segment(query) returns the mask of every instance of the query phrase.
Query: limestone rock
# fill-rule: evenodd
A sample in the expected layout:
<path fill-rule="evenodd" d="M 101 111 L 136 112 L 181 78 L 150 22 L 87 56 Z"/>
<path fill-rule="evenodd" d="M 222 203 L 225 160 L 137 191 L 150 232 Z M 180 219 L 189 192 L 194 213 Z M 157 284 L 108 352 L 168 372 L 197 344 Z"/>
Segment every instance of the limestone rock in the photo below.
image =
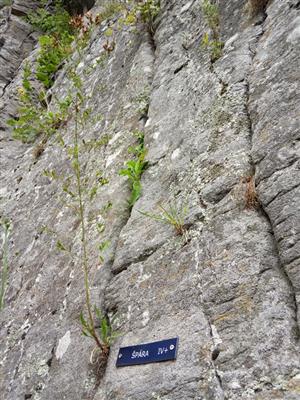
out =
<path fill-rule="evenodd" d="M 114 32 L 115 48 L 107 55 L 103 47 L 107 40 L 104 32 L 118 21 L 117 15 L 95 27 L 76 67 L 83 81 L 83 88 L 91 113 L 87 125 L 79 134 L 87 142 L 109 138 L 102 147 L 92 146 L 82 153 L 83 176 L 96 180 L 95 172 L 101 171 L 109 182 L 99 188 L 93 200 L 87 203 L 88 249 L 93 300 L 105 313 L 118 315 L 114 327 L 121 333 L 112 346 L 103 377 L 89 359 L 95 345 L 80 334 L 79 314 L 85 305 L 78 219 L 66 202 L 59 182 L 50 180 L 43 172 L 48 169 L 66 174 L 70 172 L 69 158 L 54 138 L 49 139 L 41 156 L 35 160 L 31 154 L 35 146 L 13 141 L 5 120 L 17 113 L 16 90 L 21 80 L 23 62 L 35 57 L 36 34 L 20 17 L 32 4 L 17 0 L 11 10 L 3 7 L 0 43 L 1 170 L 0 213 L 12 221 L 12 231 L 9 244 L 9 282 L 5 306 L 0 315 L 0 390 L 3 400 L 226 400 L 295 400 L 299 398 L 300 255 L 299 86 L 299 7 L 296 1 L 271 0 L 264 12 L 250 18 L 245 0 L 219 1 L 221 40 L 225 43 L 221 58 L 211 64 L 209 52 L 201 46 L 203 35 L 209 29 L 198 0 L 162 0 L 153 38 L 141 25 L 134 34 L 128 27 Z M 159 340 L 179 336 L 177 361 L 116 369 L 115 364 L 119 347 Z M 118 173 L 130 156 L 127 149 L 136 144 L 135 130 L 145 131 L 148 167 L 142 176 L 142 194 L 131 210 L 126 206 L 130 193 L 128 180 Z M 175 199 L 178 204 L 188 204 L 185 236 L 176 235 L 172 226 L 144 216 L 139 211 L 156 213 L 158 204 L 166 205 Z M 59 73 L 50 94 L 62 100 L 71 86 L 66 66 Z M 67 144 L 72 142 L 75 121 L 72 117 L 59 132 Z M 105 240 L 110 243 L 100 262 L 98 248 Z M 57 249 L 58 240 L 73 254 Z M 92 12 L 96 13 L 104 2 L 98 0 Z M 105 230 L 99 233 L 97 223 L 105 224 Z"/>

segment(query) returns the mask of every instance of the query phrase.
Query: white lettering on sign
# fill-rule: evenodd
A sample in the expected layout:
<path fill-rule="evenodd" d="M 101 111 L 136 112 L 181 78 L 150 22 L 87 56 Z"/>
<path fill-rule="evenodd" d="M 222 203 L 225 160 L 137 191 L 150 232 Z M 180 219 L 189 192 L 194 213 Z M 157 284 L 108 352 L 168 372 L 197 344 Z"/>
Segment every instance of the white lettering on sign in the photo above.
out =
<path fill-rule="evenodd" d="M 146 351 L 138 350 L 140 351 L 133 351 L 131 357 L 131 359 L 146 357 L 150 356 L 149 355 L 149 351 L 148 350 Z"/>
<path fill-rule="evenodd" d="M 168 352 L 168 348 L 164 347 L 160 348 L 158 348 L 158 355 L 163 354 Z"/>

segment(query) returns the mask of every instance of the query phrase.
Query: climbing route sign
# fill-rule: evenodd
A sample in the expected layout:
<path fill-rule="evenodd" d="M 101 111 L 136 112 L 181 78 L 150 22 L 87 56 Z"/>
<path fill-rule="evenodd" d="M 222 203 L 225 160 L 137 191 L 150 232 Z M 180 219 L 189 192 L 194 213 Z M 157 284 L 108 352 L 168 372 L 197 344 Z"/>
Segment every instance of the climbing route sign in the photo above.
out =
<path fill-rule="evenodd" d="M 120 348 L 117 359 L 116 366 L 119 367 L 151 363 L 165 361 L 176 360 L 177 355 L 178 343 L 179 339 L 177 338 L 169 339 L 150 343 L 131 346 Z"/>

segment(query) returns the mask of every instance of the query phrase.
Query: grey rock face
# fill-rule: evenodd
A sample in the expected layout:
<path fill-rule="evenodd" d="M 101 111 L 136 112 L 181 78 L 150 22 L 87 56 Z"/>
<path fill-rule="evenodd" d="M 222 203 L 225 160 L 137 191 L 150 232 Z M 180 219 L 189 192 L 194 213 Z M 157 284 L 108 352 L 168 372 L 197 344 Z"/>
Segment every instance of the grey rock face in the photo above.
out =
<path fill-rule="evenodd" d="M 32 27 L 22 19 L 13 14 L 13 6 L 20 4 L 16 2 L 10 7 L 5 7 L 0 10 L 0 108 L 1 112 L 0 119 L 0 124 L 1 136 L 7 136 L 5 133 L 5 128 L 7 119 L 13 116 L 17 106 L 15 97 L 14 82 L 18 75 L 18 70 L 22 62 L 32 51 L 36 43 L 36 35 L 33 31 Z M 33 3 L 22 2 L 27 11 L 32 11 L 37 2 Z"/>
<path fill-rule="evenodd" d="M 101 187 L 92 201 L 87 203 L 90 271 L 93 301 L 110 315 L 117 312 L 116 328 L 122 333 L 112 346 L 103 378 L 89 360 L 94 344 L 80 335 L 79 315 L 85 303 L 80 251 L 80 228 L 75 214 L 67 207 L 61 185 L 42 175 L 46 168 L 69 174 L 69 161 L 63 149 L 50 139 L 40 159 L 32 159 L 33 146 L 12 141 L 5 123 L 8 116 L 16 114 L 17 105 L 13 100 L 21 77 L 20 65 L 27 56 L 35 58 L 34 41 L 30 27 L 13 15 L 1 37 L 14 43 L 19 52 L 0 72 L 2 85 L 0 214 L 9 217 L 13 225 L 9 249 L 10 270 L 6 306 L 0 315 L 0 389 L 4 400 L 84 400 L 241 400 L 299 399 L 300 393 L 299 340 L 300 281 L 299 264 L 299 94 L 299 8 L 297 2 L 272 0 L 263 15 L 248 17 L 246 0 L 220 1 L 220 35 L 225 44 L 222 56 L 212 64 L 207 50 L 201 47 L 202 35 L 209 30 L 198 1 L 171 0 L 162 2 L 153 39 L 140 26 L 138 35 L 127 28 L 115 33 L 116 47 L 108 56 L 104 56 L 105 30 L 117 17 L 95 28 L 77 66 L 91 112 L 90 121 L 79 135 L 86 141 L 111 137 L 105 146 L 91 148 L 81 153 L 84 176 L 93 178 L 95 171 L 103 171 L 109 183 Z M 159 340 L 179 336 L 177 361 L 116 369 L 115 364 L 119 347 Z M 129 197 L 129 184 L 118 172 L 130 157 L 127 149 L 135 143 L 133 130 L 144 130 L 149 165 L 142 177 L 142 195 L 130 212 L 126 204 Z M 188 205 L 185 237 L 176 236 L 173 227 L 143 216 L 139 211 L 156 212 L 156 207 L 171 201 Z M 63 98 L 68 92 L 70 84 L 65 67 L 60 73 L 52 90 L 54 97 Z M 66 143 L 71 142 L 75 122 L 71 119 L 61 133 Z M 97 247 L 105 240 L 111 242 L 101 264 Z M 58 239 L 72 252 L 73 256 L 56 248 Z M 148 115 L 141 115 L 141 109 L 149 94 Z M 105 224 L 105 232 L 97 232 L 98 221 Z M 254 178 L 258 199 L 250 188 Z M 249 202 L 260 202 L 256 207 L 246 208 Z M 5 44 L 0 49 L 0 57 L 8 50 Z"/>

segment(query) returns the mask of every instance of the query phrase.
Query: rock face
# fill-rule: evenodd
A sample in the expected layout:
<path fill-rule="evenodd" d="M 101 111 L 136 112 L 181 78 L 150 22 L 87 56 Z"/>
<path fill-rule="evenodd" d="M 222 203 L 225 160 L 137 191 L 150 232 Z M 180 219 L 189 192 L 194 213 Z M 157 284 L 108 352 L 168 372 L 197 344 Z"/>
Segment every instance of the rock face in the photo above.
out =
<path fill-rule="evenodd" d="M 93 302 L 109 314 L 117 312 L 115 327 L 121 334 L 112 346 L 103 377 L 89 361 L 94 344 L 80 334 L 79 315 L 84 306 L 84 290 L 80 251 L 80 228 L 77 217 L 68 205 L 59 182 L 51 180 L 42 173 L 48 168 L 67 175 L 70 171 L 68 157 L 54 138 L 49 140 L 42 155 L 36 159 L 31 155 L 35 146 L 13 141 L 5 121 L 18 113 L 15 92 L 20 83 L 23 61 L 34 54 L 36 39 L 31 27 L 13 9 L 26 13 L 30 3 L 19 0 L 15 6 L 2 8 L 0 45 L 1 169 L 0 214 L 10 219 L 12 228 L 9 245 L 9 276 L 6 304 L 0 315 L 0 391 L 2 400 L 153 400 L 181 400 L 300 399 L 299 329 L 300 325 L 300 182 L 299 77 L 300 18 L 298 1 L 270 0 L 265 11 L 249 17 L 246 0 L 219 1 L 220 35 L 225 44 L 221 58 L 212 64 L 208 51 L 201 47 L 201 40 L 208 27 L 199 0 L 162 0 L 153 38 L 141 26 L 135 34 L 128 28 L 115 31 L 115 48 L 107 56 L 103 46 L 108 39 L 102 32 L 116 23 L 117 15 L 93 29 L 89 43 L 83 51 L 76 69 L 84 81 L 84 91 L 91 114 L 80 135 L 86 142 L 110 138 L 104 145 L 88 147 L 81 155 L 83 176 L 92 178 L 100 171 L 109 182 L 99 188 L 94 198 L 86 204 L 88 225 L 88 252 Z M 143 343 L 178 336 L 180 341 L 177 361 L 116 369 L 115 365 L 119 347 Z M 130 156 L 127 149 L 135 143 L 134 130 L 144 131 L 149 165 L 142 177 L 142 195 L 129 212 L 126 202 L 130 194 L 128 181 L 118 173 Z M 185 236 L 176 236 L 173 227 L 143 216 L 138 210 L 154 212 L 158 204 L 173 200 L 188 206 Z M 53 97 L 62 98 L 68 93 L 70 83 L 65 67 L 60 72 L 52 89 Z M 75 122 L 72 118 L 60 132 L 66 144 L 72 141 Z M 97 247 L 106 241 L 110 244 L 100 262 Z M 71 251 L 58 251 L 58 241 Z M 92 11 L 96 13 L 103 2 L 99 1 Z M 99 221 L 106 227 L 99 234 Z"/>

